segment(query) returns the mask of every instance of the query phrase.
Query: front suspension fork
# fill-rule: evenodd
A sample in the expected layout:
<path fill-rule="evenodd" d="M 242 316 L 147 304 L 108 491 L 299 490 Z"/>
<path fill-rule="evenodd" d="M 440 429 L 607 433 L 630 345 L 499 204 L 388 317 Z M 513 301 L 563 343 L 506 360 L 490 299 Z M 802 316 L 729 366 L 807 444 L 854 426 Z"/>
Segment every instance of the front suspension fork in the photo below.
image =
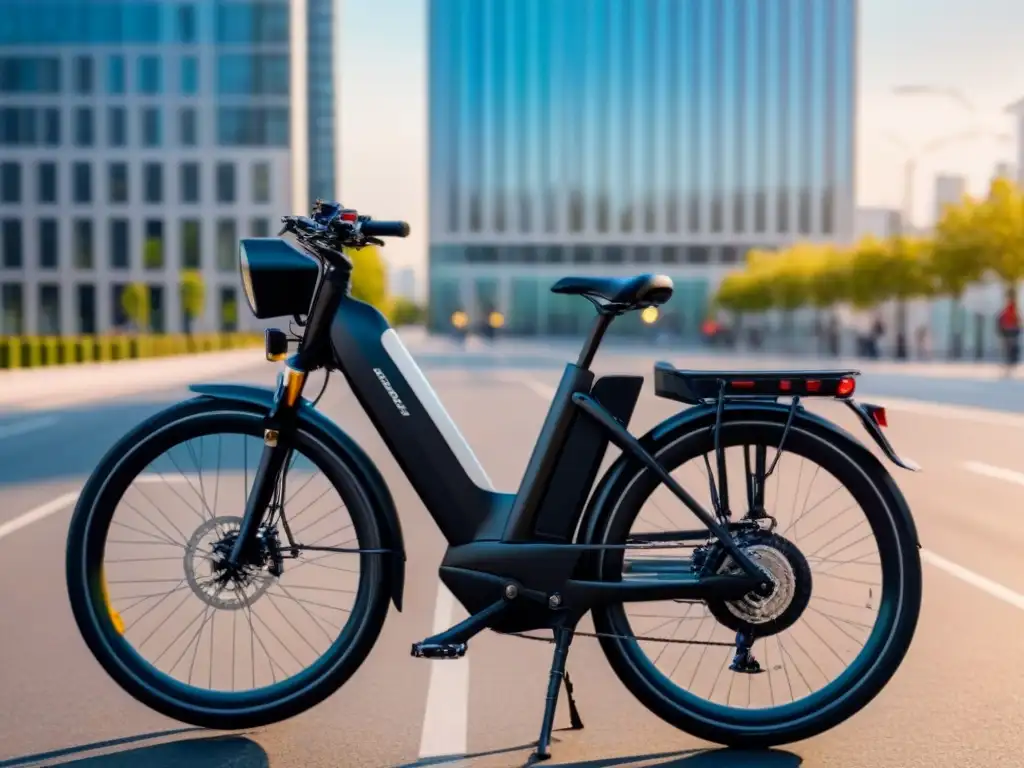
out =
<path fill-rule="evenodd" d="M 273 499 L 279 478 L 291 453 L 290 448 L 279 443 L 282 430 L 286 435 L 293 423 L 292 416 L 301 396 L 307 377 L 306 371 L 300 370 L 293 356 L 286 364 L 284 372 L 279 376 L 278 387 L 271 410 L 266 419 L 264 434 L 264 446 L 255 474 L 252 488 L 248 496 L 240 529 L 229 556 L 228 565 L 236 567 L 242 562 L 247 549 L 255 544 L 255 538 L 264 520 L 267 509 Z"/>

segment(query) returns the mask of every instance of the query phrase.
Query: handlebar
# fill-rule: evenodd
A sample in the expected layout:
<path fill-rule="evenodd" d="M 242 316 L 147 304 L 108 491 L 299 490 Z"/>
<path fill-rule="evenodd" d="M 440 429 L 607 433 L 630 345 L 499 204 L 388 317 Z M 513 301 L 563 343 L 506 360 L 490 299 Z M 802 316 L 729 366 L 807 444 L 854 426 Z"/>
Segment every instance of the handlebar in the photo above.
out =
<path fill-rule="evenodd" d="M 375 221 L 371 217 L 358 215 L 357 211 L 344 208 L 341 204 L 316 201 L 312 218 L 305 216 L 282 216 L 283 227 L 278 234 L 294 233 L 299 241 L 327 260 L 352 264 L 344 252 L 344 248 L 360 248 L 369 245 L 385 246 L 380 237 L 407 237 L 411 231 L 408 223 L 401 221 Z"/>

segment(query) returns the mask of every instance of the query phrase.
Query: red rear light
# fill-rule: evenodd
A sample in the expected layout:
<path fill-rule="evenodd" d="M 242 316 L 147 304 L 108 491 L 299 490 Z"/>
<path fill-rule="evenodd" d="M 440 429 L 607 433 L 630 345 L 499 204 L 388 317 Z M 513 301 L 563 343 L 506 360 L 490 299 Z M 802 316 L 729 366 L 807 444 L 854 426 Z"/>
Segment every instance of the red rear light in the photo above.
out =
<path fill-rule="evenodd" d="M 808 393 L 816 393 L 820 391 L 821 387 L 821 381 L 817 380 L 806 380 L 806 386 Z"/>
<path fill-rule="evenodd" d="M 731 382 L 733 387 L 737 389 L 752 389 L 755 385 L 754 381 L 750 380 L 735 380 Z"/>
<path fill-rule="evenodd" d="M 845 377 L 840 379 L 837 389 L 837 397 L 848 397 L 854 393 L 856 381 L 851 377 Z"/>
<path fill-rule="evenodd" d="M 789 392 L 792 388 L 792 383 L 788 380 L 780 380 L 779 385 L 780 391 L 785 392 Z"/>
<path fill-rule="evenodd" d="M 871 415 L 876 424 L 880 427 L 884 428 L 888 427 L 886 411 L 883 407 L 878 407 L 872 410 Z"/>

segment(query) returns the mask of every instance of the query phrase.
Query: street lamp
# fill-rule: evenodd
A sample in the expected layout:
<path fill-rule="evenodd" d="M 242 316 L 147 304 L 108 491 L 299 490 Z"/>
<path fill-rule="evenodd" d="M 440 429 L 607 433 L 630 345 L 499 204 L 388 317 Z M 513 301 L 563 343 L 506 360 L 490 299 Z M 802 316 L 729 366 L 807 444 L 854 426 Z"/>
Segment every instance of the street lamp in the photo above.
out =
<path fill-rule="evenodd" d="M 985 138 L 993 138 L 1000 141 L 1013 141 L 1011 136 L 983 127 L 947 134 L 933 139 L 921 146 L 913 148 L 901 139 L 888 134 L 887 138 L 901 148 L 905 152 L 903 197 L 901 215 L 899 219 L 899 235 L 905 234 L 907 229 L 912 226 L 914 198 L 914 188 L 918 164 L 923 158 L 953 144 Z M 947 86 L 923 84 L 905 84 L 893 88 L 893 93 L 898 96 L 912 97 L 917 96 L 936 96 L 956 103 L 966 112 L 973 117 L 976 113 L 974 106 L 959 90 Z M 900 359 L 907 358 L 907 341 L 902 317 L 898 324 L 896 343 L 896 356 Z"/>

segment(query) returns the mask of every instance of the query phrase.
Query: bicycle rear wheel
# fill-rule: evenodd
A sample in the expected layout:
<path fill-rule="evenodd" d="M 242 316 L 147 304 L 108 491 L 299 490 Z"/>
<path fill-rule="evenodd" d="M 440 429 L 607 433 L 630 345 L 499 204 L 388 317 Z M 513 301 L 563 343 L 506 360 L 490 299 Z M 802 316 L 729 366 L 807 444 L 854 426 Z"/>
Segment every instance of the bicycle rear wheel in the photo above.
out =
<path fill-rule="evenodd" d="M 680 729 L 710 741 L 738 747 L 767 747 L 806 739 L 834 727 L 870 703 L 894 674 L 910 646 L 918 618 L 922 595 L 920 559 L 903 498 L 882 466 L 861 445 L 797 425 L 787 434 L 784 451 L 764 497 L 767 513 L 777 518 L 778 528 L 764 531 L 770 520 L 735 536 L 749 554 L 771 574 L 777 588 L 770 599 L 712 603 L 649 603 L 608 605 L 593 612 L 604 654 L 623 683 L 647 708 Z M 663 487 L 656 503 L 652 498 L 660 483 L 648 472 L 638 469 L 608 510 L 594 542 L 620 544 L 643 539 L 642 533 L 697 529 L 684 506 Z M 758 449 L 769 467 L 782 440 L 784 425 L 768 417 L 747 416 L 723 423 L 719 437 L 727 459 L 727 476 L 734 522 L 749 511 L 746 474 Z M 710 540 L 694 549 L 688 562 L 679 550 L 608 550 L 599 563 L 599 578 L 618 581 L 639 570 L 645 578 L 672 578 L 683 567 L 689 572 L 702 566 L 714 573 L 739 572 L 722 547 Z M 709 479 L 717 474 L 712 429 L 666 436 L 655 450 L 660 462 L 699 500 L 701 487 L 710 498 Z M 793 495 L 800 510 L 783 520 L 783 496 Z M 748 658 L 736 647 L 742 635 L 753 641 Z M 698 468 L 684 477 L 679 472 L 687 466 Z M 827 478 L 837 489 L 825 493 Z M 861 521 L 849 513 L 860 510 Z"/>
<path fill-rule="evenodd" d="M 199 398 L 163 412 L 128 435 L 109 452 L 84 488 L 71 521 L 66 562 L 68 592 L 76 622 L 92 654 L 123 689 L 151 708 L 183 722 L 215 729 L 249 728 L 286 719 L 312 707 L 334 692 L 357 670 L 373 646 L 388 612 L 390 575 L 380 551 L 382 534 L 359 482 L 316 436 L 299 430 L 288 439 L 292 455 L 282 495 L 242 568 L 229 573 L 224 564 L 240 524 L 262 443 L 263 414 Z M 291 549 L 290 542 L 349 550 L 343 553 Z"/>

